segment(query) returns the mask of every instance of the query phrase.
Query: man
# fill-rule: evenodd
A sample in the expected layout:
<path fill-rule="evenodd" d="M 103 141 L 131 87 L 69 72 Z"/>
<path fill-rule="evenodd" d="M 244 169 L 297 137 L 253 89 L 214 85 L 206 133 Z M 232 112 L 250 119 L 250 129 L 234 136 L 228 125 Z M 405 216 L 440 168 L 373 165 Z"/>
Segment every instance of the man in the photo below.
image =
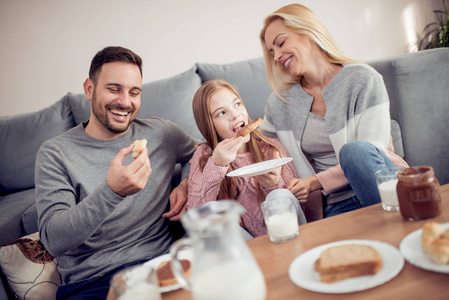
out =
<path fill-rule="evenodd" d="M 107 47 L 96 54 L 92 61 L 88 79 L 84 82 L 84 89 L 87 99 L 91 101 L 91 112 L 90 119 L 65 133 L 44 143 L 38 153 L 36 163 L 36 196 L 40 237 L 49 252 L 57 258 L 63 282 L 57 293 L 57 299 L 105 299 L 109 288 L 109 281 L 113 274 L 122 268 L 151 259 L 167 252 L 173 239 L 169 228 L 170 219 L 178 219 L 185 208 L 187 179 L 190 167 L 188 163 L 194 151 L 194 140 L 173 123 L 159 118 L 144 120 L 135 119 L 141 104 L 142 76 L 142 59 L 130 50 L 120 47 Z M 169 198 L 171 177 L 176 163 L 181 163 L 184 179 Z M 149 144 L 136 159 L 132 159 L 133 141 L 146 138 Z"/>

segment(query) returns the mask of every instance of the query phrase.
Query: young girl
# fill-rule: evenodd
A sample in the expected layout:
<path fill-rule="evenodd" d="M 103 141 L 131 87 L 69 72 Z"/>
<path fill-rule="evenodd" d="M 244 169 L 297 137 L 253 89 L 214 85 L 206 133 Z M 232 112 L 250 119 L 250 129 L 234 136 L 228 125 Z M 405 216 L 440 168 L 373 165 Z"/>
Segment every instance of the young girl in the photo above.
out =
<path fill-rule="evenodd" d="M 198 147 L 191 161 L 191 167 L 189 179 L 187 209 L 200 206 L 210 201 L 225 199 L 235 199 L 247 210 L 242 217 L 240 225 L 254 237 L 266 234 L 267 231 L 260 205 L 264 201 L 266 194 L 275 189 L 284 188 L 291 179 L 296 178 L 295 170 L 291 162 L 271 172 L 253 177 L 227 177 L 226 174 L 231 171 L 251 164 L 281 157 L 288 156 L 285 150 L 278 141 L 263 136 L 257 129 L 244 137 L 235 137 L 236 132 L 242 127 L 251 122 L 246 109 L 236 89 L 230 84 L 222 80 L 212 80 L 204 83 L 196 93 L 193 100 L 193 110 L 196 123 L 206 142 Z"/>

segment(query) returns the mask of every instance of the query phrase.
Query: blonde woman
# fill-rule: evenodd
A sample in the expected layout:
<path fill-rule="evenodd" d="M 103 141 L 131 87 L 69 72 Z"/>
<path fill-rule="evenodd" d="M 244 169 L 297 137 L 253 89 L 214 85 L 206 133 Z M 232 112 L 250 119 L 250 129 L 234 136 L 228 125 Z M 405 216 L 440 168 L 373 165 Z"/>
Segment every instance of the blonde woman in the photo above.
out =
<path fill-rule="evenodd" d="M 260 206 L 269 192 L 275 189 L 284 188 L 288 182 L 297 176 L 291 162 L 271 172 L 253 177 L 226 177 L 228 172 L 251 164 L 288 155 L 278 141 L 264 137 L 257 129 L 244 137 L 240 136 L 235 138 L 236 132 L 243 126 L 251 122 L 246 109 L 236 89 L 230 84 L 222 80 L 212 80 L 204 83 L 196 93 L 193 100 L 193 110 L 196 123 L 206 142 L 198 147 L 192 158 L 189 179 L 187 209 L 200 206 L 208 202 L 223 199 L 236 199 L 246 210 L 241 220 L 241 225 L 253 238 L 267 233 L 267 232 Z"/>
<path fill-rule="evenodd" d="M 266 17 L 260 35 L 265 61 L 268 81 L 273 91 L 267 102 L 265 118 L 260 130 L 268 136 L 279 139 L 292 157 L 298 176 L 294 193 L 299 200 L 306 200 L 311 192 L 318 190 L 326 197 L 325 216 L 331 216 L 380 202 L 380 198 L 375 181 L 374 171 L 382 168 L 393 169 L 407 166 L 406 162 L 394 154 L 390 132 L 389 100 L 382 76 L 371 67 L 346 57 L 339 51 L 326 28 L 311 10 L 301 4 L 292 4 L 283 7 Z"/>

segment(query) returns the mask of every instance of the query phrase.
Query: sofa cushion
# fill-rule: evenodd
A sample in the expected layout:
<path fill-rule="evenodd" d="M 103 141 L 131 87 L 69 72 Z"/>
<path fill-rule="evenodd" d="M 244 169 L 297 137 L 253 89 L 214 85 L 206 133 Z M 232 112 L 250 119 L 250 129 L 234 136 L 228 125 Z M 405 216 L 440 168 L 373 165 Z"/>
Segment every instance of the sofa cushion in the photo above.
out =
<path fill-rule="evenodd" d="M 26 234 L 25 233 L 22 227 L 22 216 L 30 207 L 34 206 L 35 202 L 35 192 L 34 188 L 26 190 L 13 193 L 0 197 L 0 245 L 2 245 L 12 241 Z"/>
<path fill-rule="evenodd" d="M 216 79 L 222 79 L 230 83 L 236 87 L 247 109 L 249 114 L 252 119 L 263 117 L 266 102 L 269 96 L 272 92 L 268 84 L 266 77 L 265 64 L 263 58 L 258 58 L 227 64 L 217 64 L 197 63 L 198 72 L 203 82 Z"/>
<path fill-rule="evenodd" d="M 87 99 L 84 93 L 78 94 L 68 93 L 66 96 L 69 104 L 72 111 L 73 117 L 76 125 L 80 124 L 80 123 L 88 120 L 90 116 L 90 107 L 91 102 Z"/>
<path fill-rule="evenodd" d="M 434 167 L 435 175 L 439 180 L 441 184 L 449 183 L 449 161 L 448 156 L 449 142 L 448 135 L 449 119 L 448 115 L 449 109 L 449 85 L 445 83 L 449 77 L 449 48 L 441 48 L 400 55 L 369 63 L 381 73 L 384 78 L 390 99 L 392 116 L 400 125 L 404 147 L 404 159 L 411 165 L 428 165 Z"/>
<path fill-rule="evenodd" d="M 168 120 L 172 121 L 181 127 L 188 134 L 197 139 L 203 139 L 196 125 L 193 114 L 192 107 L 192 101 L 195 93 L 201 85 L 200 77 L 196 73 L 196 66 L 192 68 L 178 75 L 165 79 L 143 84 L 142 89 L 142 102 L 138 118 L 148 118 L 156 116 Z"/>
<path fill-rule="evenodd" d="M 395 154 L 396 154 L 402 158 L 404 158 L 404 152 L 402 139 L 401 130 L 398 122 L 392 119 L 391 120 L 391 133 L 394 150 Z"/>
<path fill-rule="evenodd" d="M 0 118 L 0 141 L 7 141 L 7 147 L 0 147 L 0 156 L 2 159 L 2 166 L 0 169 L 0 194 L 6 194 L 12 192 L 26 189 L 34 186 L 34 173 L 36 153 L 43 142 L 46 140 L 63 133 L 74 126 L 74 121 L 65 96 L 62 99 L 49 107 L 34 113 L 29 113 L 11 117 L 4 117 Z"/>
<path fill-rule="evenodd" d="M 57 269 L 57 262 L 47 251 L 39 239 L 37 231 L 36 233 L 23 237 L 11 243 L 0 248 L 0 265 L 8 281 L 9 285 L 19 299 L 25 299 L 29 300 L 36 299 L 55 299 L 57 289 L 61 284 L 61 278 Z"/>

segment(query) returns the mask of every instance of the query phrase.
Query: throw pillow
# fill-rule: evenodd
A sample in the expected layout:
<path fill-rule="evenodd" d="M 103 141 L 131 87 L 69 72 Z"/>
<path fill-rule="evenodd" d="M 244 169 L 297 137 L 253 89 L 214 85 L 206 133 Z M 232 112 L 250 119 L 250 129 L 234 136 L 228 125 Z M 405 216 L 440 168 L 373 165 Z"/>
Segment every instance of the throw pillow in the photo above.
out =
<path fill-rule="evenodd" d="M 0 264 L 11 289 L 18 299 L 30 300 L 35 299 L 55 299 L 57 289 L 61 284 L 61 280 L 60 275 L 57 269 L 57 262 L 48 252 L 40 241 L 38 233 L 34 233 L 0 247 Z"/>

